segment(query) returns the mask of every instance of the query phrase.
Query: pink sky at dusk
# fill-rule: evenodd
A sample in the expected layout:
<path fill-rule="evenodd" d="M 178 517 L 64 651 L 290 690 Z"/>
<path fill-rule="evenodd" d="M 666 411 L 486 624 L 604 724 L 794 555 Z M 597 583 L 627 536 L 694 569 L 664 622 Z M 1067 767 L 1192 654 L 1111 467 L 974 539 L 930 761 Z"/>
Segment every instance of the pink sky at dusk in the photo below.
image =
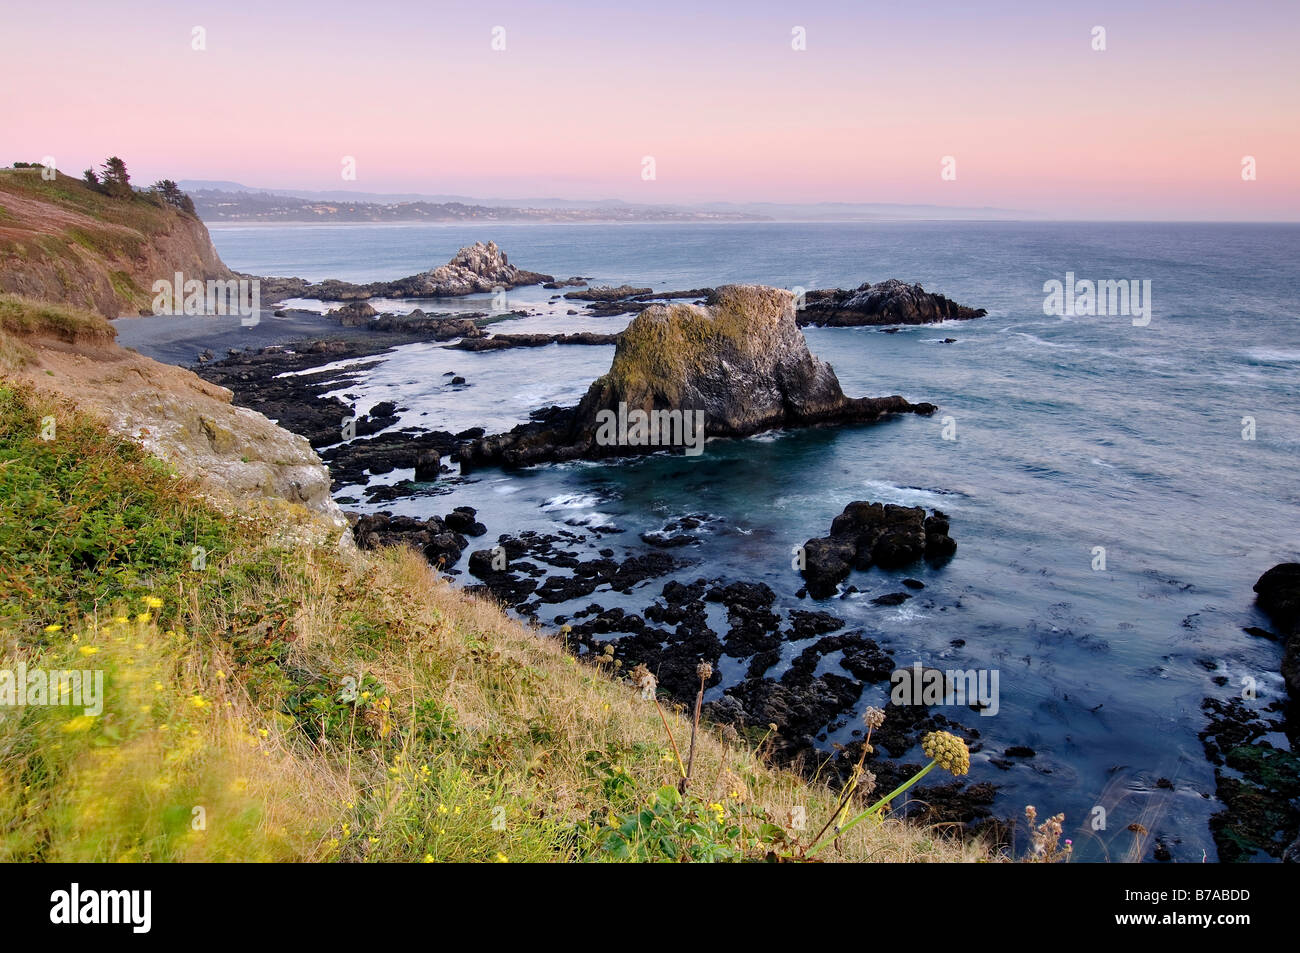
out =
<path fill-rule="evenodd" d="M 0 162 L 53 157 L 73 175 L 113 153 L 125 158 L 137 179 L 218 179 L 271 188 L 446 193 L 485 197 L 617 198 L 632 201 L 879 202 L 998 207 L 1057 217 L 1300 220 L 1300 4 L 1292 2 L 1140 3 L 732 3 L 725 9 L 675 0 L 623 9 L 596 3 L 267 2 L 10 5 L 0 43 L 6 94 L 0 110 Z M 1242 181 L 1242 157 L 1255 156 L 1258 180 Z M 357 181 L 341 178 L 341 157 L 356 157 Z M 641 180 L 642 156 L 655 157 L 657 180 Z M 943 156 L 956 158 L 956 181 L 939 177 Z M 807 50 L 790 48 L 794 26 L 806 27 Z M 1107 50 L 1093 51 L 1091 30 L 1105 26 Z M 491 49 L 493 26 L 505 27 L 506 50 Z M 190 47 L 194 26 L 206 29 L 206 51 Z"/>

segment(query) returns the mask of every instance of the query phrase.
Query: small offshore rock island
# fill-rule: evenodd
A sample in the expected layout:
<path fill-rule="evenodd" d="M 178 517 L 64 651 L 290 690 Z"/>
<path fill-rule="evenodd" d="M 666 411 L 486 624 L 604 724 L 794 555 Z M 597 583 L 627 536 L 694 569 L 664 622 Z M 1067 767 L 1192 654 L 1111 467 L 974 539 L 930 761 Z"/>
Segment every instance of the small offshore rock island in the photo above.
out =
<path fill-rule="evenodd" d="M 639 313 L 618 337 L 610 372 L 593 382 L 580 404 L 570 408 L 552 408 L 508 433 L 481 438 L 463 445 L 459 453 L 463 471 L 493 463 L 511 466 L 643 452 L 656 446 L 624 443 L 612 445 L 597 439 L 601 415 L 625 408 L 651 416 L 667 411 L 701 415 L 709 437 L 743 437 L 778 428 L 872 422 L 895 413 L 933 414 L 934 404 L 912 404 L 901 397 L 851 398 L 845 396 L 831 366 L 812 356 L 796 322 L 793 293 L 768 287 L 731 285 L 714 290 L 703 305 L 657 304 Z"/>

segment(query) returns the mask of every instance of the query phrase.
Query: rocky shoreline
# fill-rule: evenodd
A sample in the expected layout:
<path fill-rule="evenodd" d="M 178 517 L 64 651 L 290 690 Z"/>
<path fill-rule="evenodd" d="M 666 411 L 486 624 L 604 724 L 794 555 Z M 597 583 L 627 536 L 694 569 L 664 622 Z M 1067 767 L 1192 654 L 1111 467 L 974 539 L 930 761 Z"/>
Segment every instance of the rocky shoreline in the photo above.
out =
<path fill-rule="evenodd" d="M 767 748 L 775 762 L 812 772 L 837 783 L 847 781 L 864 743 L 859 729 L 850 733 L 858 740 L 826 750 L 830 733 L 843 729 L 869 686 L 886 686 L 898 665 L 886 647 L 834 614 L 814 608 L 778 611 L 775 593 L 767 584 L 702 577 L 688 583 L 671 580 L 655 589 L 643 584 L 694 565 L 688 555 L 653 550 L 617 558 L 614 548 L 603 546 L 598 531 L 561 530 L 554 533 L 501 534 L 493 545 L 469 551 L 468 572 L 477 581 L 467 587 L 540 624 L 543 608 L 606 593 L 627 599 L 639 594 L 647 600 L 638 612 L 593 601 L 567 615 L 553 615 L 545 626 L 579 656 L 623 674 L 642 663 L 655 673 L 661 689 L 685 704 L 698 688 L 697 665 L 704 660 L 713 666 L 707 688 L 722 684 L 720 659 L 726 655 L 744 664 L 744 675 L 704 708 L 706 717 L 727 731 L 756 739 L 767 736 Z M 464 507 L 445 516 L 422 520 L 382 513 L 359 517 L 353 529 L 359 546 L 414 544 L 435 565 L 454 562 L 476 522 L 476 513 Z M 884 728 L 872 737 L 878 753 L 869 761 L 880 786 L 897 785 L 921 765 L 901 760 L 929 730 L 954 730 L 969 738 L 972 753 L 984 750 L 979 731 L 947 718 L 937 707 L 891 704 Z M 1009 830 L 991 814 L 996 787 L 989 782 L 952 781 L 925 787 L 923 799 L 910 813 L 924 821 L 958 823 L 1002 841 Z M 812 640 L 778 678 L 766 674 L 779 662 L 782 644 Z M 708 618 L 711 604 L 725 611 L 726 631 L 715 631 Z M 702 517 L 685 517 L 678 528 L 689 531 Z M 826 659 L 836 659 L 835 670 L 818 673 Z"/>
<path fill-rule="evenodd" d="M 553 276 L 524 270 L 510 264 L 506 255 L 493 241 L 476 243 L 461 249 L 446 264 L 415 275 L 390 281 L 373 282 L 360 285 L 335 279 L 317 282 L 291 277 L 260 278 L 262 300 L 269 303 L 292 298 L 308 298 L 326 301 L 365 301 L 372 298 L 426 298 L 457 297 L 556 281 Z"/>
<path fill-rule="evenodd" d="M 1226 698 L 1208 697 L 1201 704 L 1208 726 L 1199 734 L 1208 759 L 1214 766 L 1216 794 L 1226 808 L 1212 817 L 1209 824 L 1222 862 L 1250 861 L 1261 855 L 1300 864 L 1300 733 L 1300 622 L 1300 563 L 1282 563 L 1265 572 L 1254 586 L 1258 608 L 1272 620 L 1277 631 L 1249 628 L 1246 633 L 1280 643 L 1282 650 L 1280 669 L 1290 699 L 1276 699 L 1259 709 L 1251 707 L 1243 696 L 1255 697 L 1252 684 L 1233 684 L 1238 693 Z M 1290 750 L 1281 749 L 1270 741 L 1268 736 L 1285 735 Z M 1221 674 L 1213 677 L 1219 687 L 1229 687 L 1229 678 Z"/>
<path fill-rule="evenodd" d="M 408 428 L 384 431 L 398 421 L 400 409 L 384 401 L 354 417 L 355 438 L 341 442 L 339 426 L 354 410 L 337 398 L 320 396 L 361 375 L 393 344 L 437 334 L 442 317 L 387 320 L 360 310 L 351 331 L 370 330 L 357 341 L 324 341 L 235 355 L 197 369 L 207 378 L 234 390 L 238 402 L 259 410 L 312 441 L 329 467 L 337 487 L 363 485 L 370 475 L 412 468 L 415 482 L 365 488 L 368 503 L 436 490 L 436 480 L 458 461 L 464 471 L 491 463 L 554 460 L 576 448 L 593 457 L 606 453 L 593 439 L 571 439 L 600 410 L 628 402 L 652 408 L 673 401 L 689 410 L 704 410 L 719 435 L 739 437 L 774 427 L 873 422 L 898 413 L 930 414 L 936 408 L 898 398 L 846 398 L 829 366 L 811 356 L 794 320 L 793 295 L 774 289 L 727 287 L 703 290 L 700 307 L 645 300 L 630 328 L 618 335 L 495 335 L 467 332 L 450 348 L 471 351 L 564 344 L 616 344 L 616 361 L 577 408 L 540 408 L 531 421 L 495 444 L 478 429 L 456 434 Z M 745 675 L 705 708 L 709 717 L 727 730 L 757 737 L 777 726 L 767 745 L 776 760 L 844 781 L 860 751 L 861 740 L 825 752 L 829 733 L 842 730 L 866 688 L 888 682 L 895 660 L 879 641 L 819 608 L 778 611 L 771 587 L 749 581 L 701 577 L 692 582 L 667 581 L 638 612 L 594 602 L 547 620 L 574 651 L 624 671 L 645 663 L 672 696 L 688 702 L 697 686 L 694 670 L 701 660 L 713 662 L 718 683 L 722 655 L 742 660 Z M 469 571 L 469 588 L 540 624 L 543 608 L 608 593 L 633 599 L 657 578 L 689 570 L 697 530 L 714 518 L 698 513 L 671 521 L 620 556 L 604 539 L 613 527 L 576 527 L 551 533 L 501 534 L 490 547 L 471 548 L 471 539 L 486 532 L 475 511 L 463 506 L 440 517 L 421 519 L 384 512 L 351 515 L 354 538 L 359 546 L 410 545 L 453 576 Z M 900 761 L 928 730 L 959 729 L 980 750 L 978 731 L 960 726 L 932 707 L 893 705 L 885 731 L 876 734 L 872 768 L 882 785 L 903 780 L 920 766 Z M 924 788 L 923 818 L 1003 829 L 992 819 L 993 784 L 956 781 Z M 702 330 L 701 344 L 671 368 L 655 363 L 665 337 L 693 341 Z M 812 640 L 779 677 L 768 676 L 786 642 Z M 708 606 L 720 606 L 727 619 L 725 632 L 713 630 Z M 596 305 L 620 303 L 596 288 L 586 299 Z M 541 452 L 511 454 L 540 435 Z M 921 510 L 922 530 L 944 531 Z M 823 658 L 839 657 L 831 671 L 819 671 Z M 701 297 L 698 289 L 680 293 L 680 299 Z M 312 373 L 327 362 L 334 371 Z"/>

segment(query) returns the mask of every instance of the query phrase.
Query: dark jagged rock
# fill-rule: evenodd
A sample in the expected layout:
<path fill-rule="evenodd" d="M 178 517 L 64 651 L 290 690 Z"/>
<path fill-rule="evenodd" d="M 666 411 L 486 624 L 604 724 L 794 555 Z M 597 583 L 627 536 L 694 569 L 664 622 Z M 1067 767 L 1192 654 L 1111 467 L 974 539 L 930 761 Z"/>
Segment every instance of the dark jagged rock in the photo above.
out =
<path fill-rule="evenodd" d="M 412 427 L 368 437 L 361 437 L 320 450 L 321 459 L 328 465 L 335 487 L 367 483 L 370 475 L 386 474 L 398 469 L 415 469 L 423 455 L 428 461 L 430 452 L 442 458 L 453 458 L 461 440 L 447 431 L 421 431 Z M 425 482 L 417 476 L 417 481 Z"/>
<path fill-rule="evenodd" d="M 644 302 L 649 301 L 663 301 L 687 299 L 699 299 L 706 300 L 715 293 L 716 289 L 710 288 L 695 289 L 663 292 L 643 292 L 632 295 L 633 300 Z"/>
<path fill-rule="evenodd" d="M 523 466 L 536 463 L 652 452 L 663 448 L 663 441 L 638 446 L 598 438 L 603 416 L 679 412 L 693 422 L 700 413 L 707 436 L 741 437 L 776 428 L 869 422 L 897 413 L 931 414 L 936 408 L 931 404 L 912 404 L 900 396 L 877 398 L 847 398 L 830 366 L 812 356 L 794 320 L 791 293 L 761 286 L 728 286 L 718 290 L 707 307 L 655 305 L 637 317 L 620 333 L 611 370 L 593 383 L 579 405 L 571 408 L 549 408 L 510 432 L 472 442 L 461 450 L 462 470 L 483 465 Z"/>
<path fill-rule="evenodd" d="M 706 601 L 722 603 L 726 608 L 729 630 L 724 643 L 725 652 L 732 657 L 742 658 L 760 652 L 772 650 L 780 645 L 781 637 L 778 631 L 780 619 L 771 609 L 775 599 L 775 592 L 765 584 L 759 583 L 737 582 L 724 587 L 714 587 L 705 596 Z"/>
<path fill-rule="evenodd" d="M 564 295 L 565 299 L 599 302 L 610 302 L 634 297 L 640 295 L 653 295 L 653 288 L 639 288 L 626 285 L 616 287 L 601 286 L 589 288 L 579 291 L 569 292 Z"/>
<path fill-rule="evenodd" d="M 1258 607 L 1270 617 L 1284 646 L 1280 668 L 1290 699 L 1278 698 L 1258 709 L 1239 697 L 1205 698 L 1201 706 L 1207 717 L 1207 727 L 1199 733 L 1208 759 L 1215 767 L 1216 795 L 1226 808 L 1209 819 L 1220 862 L 1246 862 L 1261 854 L 1300 863 L 1300 731 L 1300 584 L 1300 563 L 1282 563 L 1266 571 L 1254 585 Z M 1290 751 L 1272 745 L 1267 736 L 1285 733 Z M 1246 631 L 1272 638 L 1272 633 L 1257 629 Z"/>
<path fill-rule="evenodd" d="M 1259 607 L 1271 617 L 1284 640 L 1284 655 L 1281 666 L 1281 671 L 1293 703 L 1300 699 L 1300 563 L 1284 563 L 1273 567 L 1264 573 L 1254 586 Z"/>
<path fill-rule="evenodd" d="M 1264 573 L 1254 586 L 1259 607 L 1270 616 L 1283 640 L 1284 652 L 1280 668 L 1291 701 L 1290 720 L 1293 737 L 1300 739 L 1300 563 L 1284 563 L 1273 567 Z"/>
<path fill-rule="evenodd" d="M 824 598 L 834 593 L 838 584 L 847 578 L 852 569 L 867 569 L 874 565 L 884 569 L 899 569 L 923 557 L 937 563 L 953 556 L 957 545 L 948 534 L 949 524 L 946 516 L 938 511 L 927 518 L 924 508 L 856 501 L 847 506 L 842 514 L 833 520 L 829 537 L 811 539 L 805 542 L 803 575 L 813 598 Z M 871 600 L 877 605 L 897 605 L 911 596 L 906 593 L 897 593 Z"/>
<path fill-rule="evenodd" d="M 353 537 L 362 549 L 373 549 L 383 545 L 408 545 L 420 550 L 432 565 L 445 569 L 458 561 L 468 542 L 464 536 L 450 530 L 442 519 L 434 516 L 424 520 L 407 516 L 394 516 L 387 511 L 359 516 L 353 526 Z"/>
<path fill-rule="evenodd" d="M 457 338 L 482 339 L 486 333 L 475 322 L 474 317 L 486 317 L 486 314 L 461 316 L 437 314 L 427 314 L 419 308 L 405 315 L 381 315 L 367 325 L 368 329 L 378 332 L 412 336 L 435 341 L 445 341 Z"/>
<path fill-rule="evenodd" d="M 855 326 L 934 323 L 945 320 L 966 320 L 985 316 L 985 309 L 974 309 L 957 304 L 943 295 L 928 293 L 918 284 L 908 284 L 893 278 L 873 285 L 866 283 L 852 290 L 836 289 L 810 291 L 805 294 L 804 307 L 799 310 L 796 321 L 802 326 L 850 327 Z"/>
<path fill-rule="evenodd" d="M 415 482 L 431 482 L 438 478 L 441 468 L 441 456 L 435 449 L 430 449 L 419 452 L 416 457 L 414 477 Z"/>
<path fill-rule="evenodd" d="M 448 348 L 475 352 L 525 347 L 540 347 L 552 344 L 577 345 L 614 345 L 617 341 L 617 335 L 591 332 L 576 332 L 568 334 L 545 334 L 541 333 L 521 334 L 497 334 L 489 336 L 468 336 Z"/>

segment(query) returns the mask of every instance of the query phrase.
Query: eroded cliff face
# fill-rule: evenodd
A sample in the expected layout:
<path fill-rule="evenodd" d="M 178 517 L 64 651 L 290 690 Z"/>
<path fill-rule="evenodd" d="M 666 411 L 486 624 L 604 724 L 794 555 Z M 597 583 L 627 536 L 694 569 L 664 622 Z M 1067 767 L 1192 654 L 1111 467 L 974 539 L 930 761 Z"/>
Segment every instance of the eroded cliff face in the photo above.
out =
<path fill-rule="evenodd" d="M 656 305 L 640 313 L 619 336 L 611 370 L 592 384 L 578 407 L 545 411 L 532 423 L 466 444 L 461 453 L 463 467 L 499 462 L 508 465 L 664 450 L 666 444 L 625 441 L 622 421 L 642 413 L 646 418 L 666 412 L 700 421 L 708 437 L 741 437 L 776 428 L 873 421 L 892 413 L 933 413 L 933 404 L 912 404 L 900 396 L 855 399 L 845 396 L 831 367 L 811 354 L 796 321 L 792 293 L 764 286 L 725 286 L 712 293 L 705 305 Z M 619 421 L 615 440 L 604 424 L 612 419 Z"/>
<path fill-rule="evenodd" d="M 25 303 L 0 294 L 0 317 L 11 318 L 0 326 L 0 376 L 27 383 L 35 389 L 60 396 L 101 417 L 115 431 L 133 439 L 181 473 L 198 481 L 208 496 L 234 512 L 254 503 L 286 508 L 284 524 L 287 537 L 350 540 L 345 516 L 330 496 L 330 474 L 306 439 L 285 430 L 257 412 L 231 405 L 231 391 L 205 381 L 185 369 L 162 364 L 116 346 L 110 325 L 94 314 L 29 303 L 25 313 L 67 314 L 55 332 L 48 317 L 21 325 L 10 316 L 22 312 Z"/>
<path fill-rule="evenodd" d="M 221 261 L 201 220 L 168 206 L 160 206 L 142 198 L 116 199 L 94 192 L 75 179 L 59 174 L 54 181 L 44 182 L 37 170 L 0 173 L 0 291 L 91 310 L 107 317 L 135 316 L 151 308 L 153 283 L 158 280 L 172 281 L 178 271 L 188 280 L 232 279 L 234 275 Z"/>

